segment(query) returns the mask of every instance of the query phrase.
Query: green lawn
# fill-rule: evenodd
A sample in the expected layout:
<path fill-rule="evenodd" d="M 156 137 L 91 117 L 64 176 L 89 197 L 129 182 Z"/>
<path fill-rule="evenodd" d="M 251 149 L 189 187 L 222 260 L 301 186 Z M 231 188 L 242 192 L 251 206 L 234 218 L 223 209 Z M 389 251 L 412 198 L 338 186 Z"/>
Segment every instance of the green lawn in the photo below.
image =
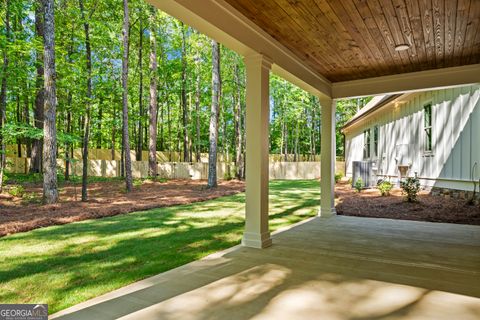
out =
<path fill-rule="evenodd" d="M 50 312 L 52 313 L 136 281 L 179 266 L 239 243 L 242 235 L 244 220 L 244 194 L 238 194 L 200 203 L 164 208 L 45 228 L 0 238 L 0 303 L 48 303 Z M 319 205 L 319 181 L 272 181 L 270 185 L 270 226 L 272 231 L 314 215 Z"/>

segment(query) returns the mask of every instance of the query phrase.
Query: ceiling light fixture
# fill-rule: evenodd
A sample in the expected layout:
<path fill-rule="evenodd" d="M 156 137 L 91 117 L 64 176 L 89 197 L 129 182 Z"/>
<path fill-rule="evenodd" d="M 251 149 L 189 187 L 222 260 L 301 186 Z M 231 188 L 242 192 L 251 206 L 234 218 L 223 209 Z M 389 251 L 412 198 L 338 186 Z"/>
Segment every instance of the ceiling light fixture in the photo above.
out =
<path fill-rule="evenodd" d="M 395 46 L 395 51 L 403 51 L 408 49 L 411 47 L 407 44 L 400 44 Z"/>

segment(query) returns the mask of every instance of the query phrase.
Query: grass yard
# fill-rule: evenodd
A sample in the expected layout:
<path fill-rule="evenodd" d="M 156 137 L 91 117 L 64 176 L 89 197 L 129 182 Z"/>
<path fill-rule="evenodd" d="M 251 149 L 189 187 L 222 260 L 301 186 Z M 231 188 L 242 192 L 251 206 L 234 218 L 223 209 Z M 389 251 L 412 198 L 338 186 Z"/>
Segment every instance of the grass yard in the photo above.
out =
<path fill-rule="evenodd" d="M 0 302 L 5 303 L 48 303 L 50 314 L 136 281 L 182 265 L 212 253 L 238 244 L 241 239 L 244 223 L 244 193 L 193 204 L 149 210 L 94 220 L 88 220 L 64 225 L 47 227 L 24 233 L 20 233 L 0 238 Z M 318 181 L 272 181 L 270 185 L 270 226 L 272 231 L 316 214 L 319 204 L 320 187 Z"/>

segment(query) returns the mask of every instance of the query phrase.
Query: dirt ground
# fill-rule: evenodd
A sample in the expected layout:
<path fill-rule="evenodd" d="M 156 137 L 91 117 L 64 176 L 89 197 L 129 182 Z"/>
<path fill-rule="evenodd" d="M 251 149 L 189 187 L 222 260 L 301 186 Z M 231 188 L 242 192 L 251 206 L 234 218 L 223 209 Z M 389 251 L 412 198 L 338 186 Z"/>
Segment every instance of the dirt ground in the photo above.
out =
<path fill-rule="evenodd" d="M 89 202 L 74 201 L 75 190 L 73 185 L 64 185 L 60 191 L 60 203 L 52 205 L 44 205 L 37 203 L 29 203 L 25 204 L 25 200 L 5 194 L 0 194 L 0 236 L 14 233 L 27 231 L 46 226 L 64 224 L 76 221 L 109 216 L 161 207 L 198 202 L 238 193 L 244 191 L 244 182 L 234 180 L 219 182 L 218 188 L 211 190 L 206 189 L 206 181 L 169 180 L 168 182 L 146 182 L 140 186 L 135 187 L 134 191 L 129 194 L 125 194 L 125 185 L 123 181 L 98 182 L 89 184 Z M 41 195 L 41 186 L 30 186 L 26 188 L 27 193 L 33 193 Z M 77 200 L 81 199 L 81 188 L 76 186 Z"/>
<path fill-rule="evenodd" d="M 338 183 L 335 190 L 336 196 L 336 206 L 337 214 L 343 215 L 354 216 L 410 220 L 453 223 L 463 224 L 480 225 L 480 205 L 467 205 L 466 200 L 460 199 L 446 198 L 439 196 L 432 196 L 426 191 L 421 191 L 418 197 L 418 202 L 414 203 L 409 203 L 405 201 L 400 189 L 393 189 L 390 196 L 382 197 L 380 193 L 377 189 L 370 189 L 357 193 L 348 183 Z"/>

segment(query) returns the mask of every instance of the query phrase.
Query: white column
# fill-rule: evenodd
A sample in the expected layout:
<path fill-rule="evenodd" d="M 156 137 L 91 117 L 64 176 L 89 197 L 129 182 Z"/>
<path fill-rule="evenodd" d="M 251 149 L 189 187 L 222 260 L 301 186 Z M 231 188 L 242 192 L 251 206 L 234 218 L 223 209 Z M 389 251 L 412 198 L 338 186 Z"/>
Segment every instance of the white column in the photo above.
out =
<path fill-rule="evenodd" d="M 270 246 L 272 242 L 270 235 L 268 223 L 269 163 L 269 74 L 272 62 L 265 57 L 259 54 L 256 54 L 245 57 L 246 73 L 246 193 L 246 215 L 245 230 L 242 242 L 243 246 L 258 248 L 264 248 Z"/>
<path fill-rule="evenodd" d="M 321 205 L 319 213 L 319 216 L 324 217 L 330 217 L 335 215 L 336 213 L 334 201 L 334 176 L 335 172 L 336 150 L 335 121 L 336 101 L 329 98 L 320 97 L 321 111 Z"/>

